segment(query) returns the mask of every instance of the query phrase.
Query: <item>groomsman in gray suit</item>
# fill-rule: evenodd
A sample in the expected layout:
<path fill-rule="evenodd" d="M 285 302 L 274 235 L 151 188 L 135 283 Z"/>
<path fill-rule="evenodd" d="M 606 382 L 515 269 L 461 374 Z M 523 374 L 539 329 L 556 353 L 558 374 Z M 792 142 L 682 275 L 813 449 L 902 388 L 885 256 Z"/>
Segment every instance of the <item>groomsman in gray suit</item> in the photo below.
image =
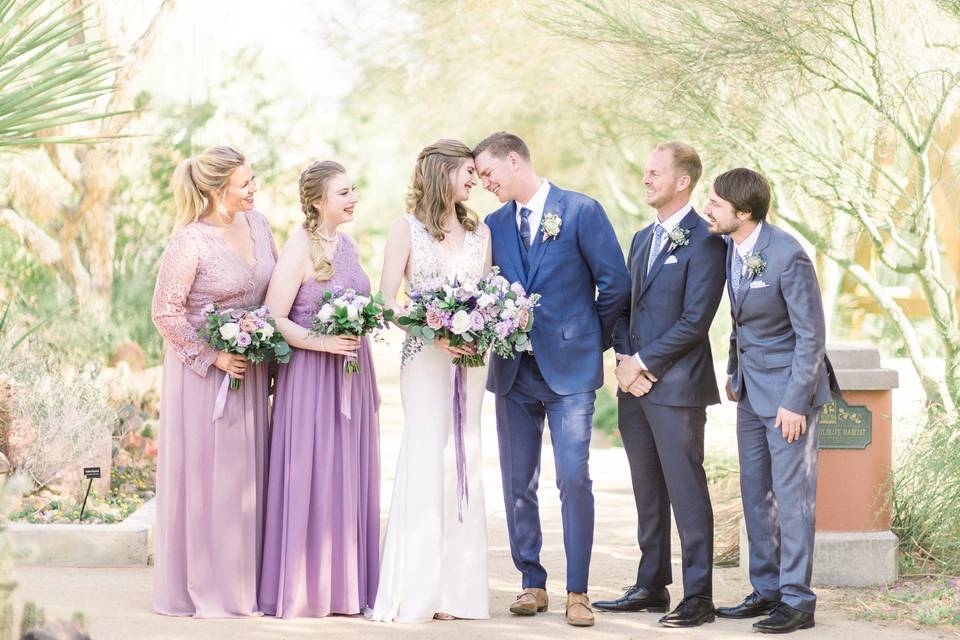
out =
<path fill-rule="evenodd" d="M 753 591 L 737 606 L 717 608 L 718 616 L 732 618 L 767 617 L 752 626 L 761 633 L 785 633 L 813 627 L 816 597 L 810 587 L 814 547 L 818 446 L 817 422 L 822 406 L 829 402 L 834 384 L 825 352 L 825 323 L 820 290 L 812 262 L 795 238 L 765 220 L 770 201 L 770 189 L 765 177 L 751 170 L 739 167 L 715 178 L 705 210 L 711 233 L 727 235 L 726 269 L 733 324 L 730 341 L 727 396 L 738 403 L 737 422 L 741 493 L 749 542 L 749 569 Z"/>

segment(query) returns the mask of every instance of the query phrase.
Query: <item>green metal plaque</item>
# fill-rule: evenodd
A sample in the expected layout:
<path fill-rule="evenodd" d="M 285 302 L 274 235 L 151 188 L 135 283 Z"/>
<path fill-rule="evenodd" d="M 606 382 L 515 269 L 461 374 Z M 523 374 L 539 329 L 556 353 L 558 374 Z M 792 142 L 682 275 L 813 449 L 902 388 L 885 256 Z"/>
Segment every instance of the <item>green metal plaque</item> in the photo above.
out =
<path fill-rule="evenodd" d="M 850 405 L 842 398 L 835 395 L 833 401 L 823 407 L 818 423 L 820 449 L 864 449 L 872 442 L 872 414 L 866 406 L 860 405 Z"/>

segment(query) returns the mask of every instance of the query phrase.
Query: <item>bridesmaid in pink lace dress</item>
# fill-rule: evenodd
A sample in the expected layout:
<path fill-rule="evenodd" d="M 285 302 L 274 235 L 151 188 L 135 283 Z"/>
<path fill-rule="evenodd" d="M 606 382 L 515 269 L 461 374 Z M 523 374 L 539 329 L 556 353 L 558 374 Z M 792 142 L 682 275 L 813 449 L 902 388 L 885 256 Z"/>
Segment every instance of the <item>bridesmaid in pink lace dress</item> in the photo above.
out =
<path fill-rule="evenodd" d="M 300 177 L 300 200 L 306 216 L 305 226 L 293 233 L 278 262 L 266 297 L 281 332 L 294 349 L 289 364 L 280 366 L 274 400 L 266 526 L 259 605 L 263 612 L 281 617 L 322 617 L 331 614 L 356 614 L 373 605 L 378 583 L 379 549 L 379 471 L 378 394 L 368 338 L 309 335 L 309 328 L 326 291 L 335 287 L 352 288 L 362 295 L 370 295 L 370 281 L 361 267 L 353 241 L 336 227 L 351 220 L 357 199 L 352 182 L 338 163 L 314 162 Z M 344 376 L 345 356 L 356 357 L 361 371 Z"/>
<path fill-rule="evenodd" d="M 260 560 L 268 432 L 267 365 L 249 365 L 242 357 L 213 350 L 197 337 L 197 328 L 203 323 L 202 308 L 210 302 L 222 307 L 248 307 L 262 304 L 276 258 L 276 250 L 266 218 L 252 208 L 257 183 L 242 154 L 229 147 L 214 147 L 179 164 L 172 182 L 178 217 L 177 229 L 162 258 L 153 300 L 152 317 L 165 342 L 160 414 L 153 607 L 160 614 L 202 617 L 239 617 L 257 614 L 256 593 Z M 212 421 L 217 393 L 226 374 L 243 379 L 240 389 L 230 390 L 222 418 Z"/>

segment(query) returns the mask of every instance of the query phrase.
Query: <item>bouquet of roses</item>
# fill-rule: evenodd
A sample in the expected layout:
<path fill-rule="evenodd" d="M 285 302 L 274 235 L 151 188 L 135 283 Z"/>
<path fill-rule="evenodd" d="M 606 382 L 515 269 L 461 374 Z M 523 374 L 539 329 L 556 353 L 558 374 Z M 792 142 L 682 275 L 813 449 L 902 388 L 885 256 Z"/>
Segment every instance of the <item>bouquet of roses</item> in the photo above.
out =
<path fill-rule="evenodd" d="M 291 348 L 276 328 L 275 322 L 269 315 L 269 309 L 265 306 L 248 309 L 227 309 L 221 310 L 209 303 L 202 310 L 205 316 L 205 324 L 198 332 L 199 336 L 207 341 L 212 348 L 229 353 L 242 355 L 251 362 L 258 363 L 267 361 L 288 362 L 291 355 Z M 239 389 L 242 380 L 230 377 L 229 389 Z"/>
<path fill-rule="evenodd" d="M 461 368 L 484 366 L 483 353 L 489 348 L 502 357 L 511 358 L 517 353 L 531 349 L 528 335 L 533 325 L 533 309 L 538 306 L 539 294 L 527 295 L 520 282 L 511 284 L 499 274 L 495 266 L 489 275 L 484 277 L 449 283 L 438 278 L 419 289 L 412 289 L 408 292 L 410 300 L 402 315 L 397 318 L 398 324 L 407 327 L 412 335 L 429 344 L 438 338 L 446 338 L 451 346 L 461 348 L 473 345 L 478 353 L 468 356 L 460 356 L 453 361 Z"/>
<path fill-rule="evenodd" d="M 359 295 L 354 289 L 337 287 L 325 292 L 323 300 L 313 320 L 311 332 L 316 335 L 344 335 L 361 336 L 381 330 L 385 327 L 385 323 L 393 318 L 393 310 L 385 307 L 382 294 L 378 293 L 372 296 Z M 360 372 L 359 363 L 350 358 L 345 365 L 345 374 Z"/>

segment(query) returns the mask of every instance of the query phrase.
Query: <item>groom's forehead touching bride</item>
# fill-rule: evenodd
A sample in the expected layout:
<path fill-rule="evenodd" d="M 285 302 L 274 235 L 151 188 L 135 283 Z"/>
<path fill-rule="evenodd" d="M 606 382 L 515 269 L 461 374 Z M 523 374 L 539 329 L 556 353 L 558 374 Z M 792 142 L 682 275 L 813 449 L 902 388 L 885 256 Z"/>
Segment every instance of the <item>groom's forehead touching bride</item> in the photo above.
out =
<path fill-rule="evenodd" d="M 500 202 L 507 202 L 511 200 L 519 200 L 524 201 L 531 184 L 535 184 L 539 182 L 531 163 L 531 157 L 529 149 L 523 140 L 516 135 L 504 132 L 499 132 L 491 135 L 480 142 L 474 149 L 475 164 L 484 188 L 496 196 Z"/>

